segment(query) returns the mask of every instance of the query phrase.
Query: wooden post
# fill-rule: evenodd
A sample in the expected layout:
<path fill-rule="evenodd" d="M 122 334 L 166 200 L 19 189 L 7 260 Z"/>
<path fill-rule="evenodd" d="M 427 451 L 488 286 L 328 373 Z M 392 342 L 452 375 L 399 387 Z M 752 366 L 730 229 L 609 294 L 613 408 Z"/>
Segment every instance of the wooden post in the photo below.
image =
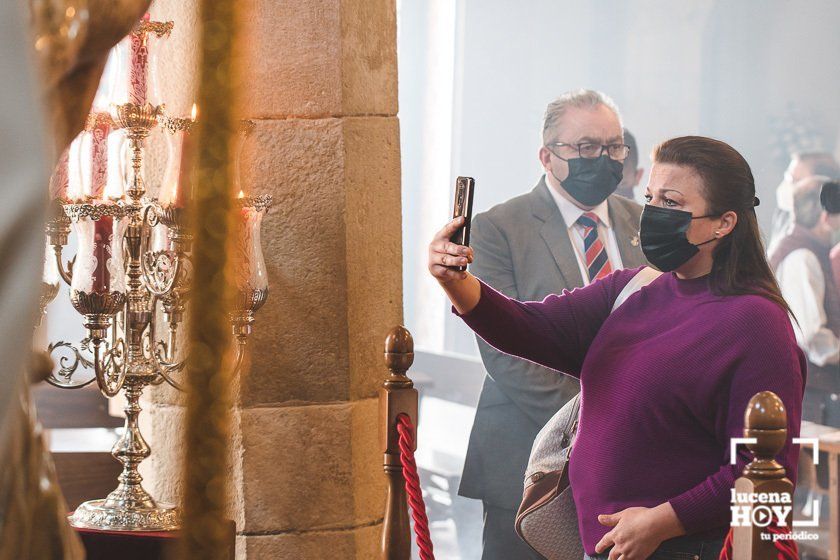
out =
<path fill-rule="evenodd" d="M 390 330 L 385 342 L 385 361 L 390 373 L 379 392 L 380 404 L 380 414 L 381 444 L 384 454 L 384 471 L 388 479 L 387 497 L 382 536 L 381 553 L 381 560 L 409 560 L 411 552 L 411 539 L 408 508 L 398 442 L 399 436 L 396 428 L 397 416 L 402 413 L 407 414 L 411 419 L 413 426 L 417 426 L 418 395 L 406 373 L 413 362 L 413 340 L 408 330 L 400 325 Z"/>
<path fill-rule="evenodd" d="M 736 493 L 767 493 L 788 494 L 790 502 L 791 509 L 786 519 L 787 526 L 791 528 L 792 512 L 793 484 L 786 476 L 784 467 L 775 460 L 775 456 L 780 452 L 787 440 L 787 414 L 781 399 L 772 391 L 762 391 L 752 397 L 745 411 L 744 437 L 757 439 L 757 443 L 745 445 L 754 453 L 754 458 L 745 468 L 742 477 L 736 480 L 735 487 Z M 765 540 L 760 537 L 765 528 L 752 523 L 733 528 L 733 560 L 762 560 L 776 557 L 776 549 L 772 540 Z"/>

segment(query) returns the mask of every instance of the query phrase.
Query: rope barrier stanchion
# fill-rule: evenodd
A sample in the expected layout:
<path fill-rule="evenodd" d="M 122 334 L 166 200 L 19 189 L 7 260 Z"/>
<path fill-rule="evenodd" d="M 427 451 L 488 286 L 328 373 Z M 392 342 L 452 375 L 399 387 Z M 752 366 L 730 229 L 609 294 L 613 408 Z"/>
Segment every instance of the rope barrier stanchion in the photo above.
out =
<path fill-rule="evenodd" d="M 388 480 L 387 494 L 380 554 L 380 560 L 411 560 L 411 533 L 409 515 L 409 505 L 414 523 L 417 544 L 421 560 L 434 560 L 433 548 L 426 511 L 415 458 L 418 409 L 418 394 L 406 372 L 413 362 L 413 340 L 409 331 L 400 325 L 390 330 L 385 342 L 385 361 L 390 373 L 380 390 L 380 408 L 381 446 L 384 453 L 383 467 Z"/>
<path fill-rule="evenodd" d="M 416 448 L 414 428 L 410 418 L 405 414 L 400 414 L 397 419 L 397 428 L 399 435 L 400 458 L 402 463 L 408 501 L 414 523 L 414 530 L 421 560 L 434 560 L 433 545 L 431 540 L 428 520 L 417 468 L 414 456 L 414 449 Z"/>
<path fill-rule="evenodd" d="M 390 373 L 380 390 L 380 437 L 383 454 L 383 469 L 387 478 L 387 492 L 380 553 L 380 560 L 411 560 L 411 533 L 405 473 L 407 469 L 403 464 L 403 455 L 408 456 L 410 451 L 413 464 L 413 453 L 417 443 L 413 440 L 402 442 L 398 427 L 400 416 L 406 416 L 415 426 L 418 412 L 418 394 L 406 372 L 413 362 L 413 340 L 407 329 L 401 326 L 392 328 L 385 341 L 385 362 Z M 419 488 L 419 483 L 415 483 L 413 487 Z"/>
<path fill-rule="evenodd" d="M 775 459 L 787 441 L 787 413 L 781 399 L 772 391 L 763 391 L 754 395 L 746 406 L 743 433 L 748 442 L 746 446 L 753 454 L 752 460 L 744 467 L 742 475 L 735 481 L 734 488 L 736 494 L 749 496 L 776 495 L 786 495 L 792 503 L 793 484 L 786 476 L 785 468 Z M 760 526 L 754 523 L 732 527 L 727 534 L 718 560 L 799 560 L 798 548 L 791 536 L 792 513 L 788 513 L 784 526 Z M 753 511 L 747 516 L 751 518 Z"/>

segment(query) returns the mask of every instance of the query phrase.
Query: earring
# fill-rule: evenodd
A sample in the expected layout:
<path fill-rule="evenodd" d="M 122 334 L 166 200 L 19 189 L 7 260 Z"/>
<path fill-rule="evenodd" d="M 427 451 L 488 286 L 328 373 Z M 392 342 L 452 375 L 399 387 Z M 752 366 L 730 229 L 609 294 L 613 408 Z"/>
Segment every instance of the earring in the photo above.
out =
<path fill-rule="evenodd" d="M 720 231 L 716 231 L 715 234 L 716 237 L 720 237 Z"/>

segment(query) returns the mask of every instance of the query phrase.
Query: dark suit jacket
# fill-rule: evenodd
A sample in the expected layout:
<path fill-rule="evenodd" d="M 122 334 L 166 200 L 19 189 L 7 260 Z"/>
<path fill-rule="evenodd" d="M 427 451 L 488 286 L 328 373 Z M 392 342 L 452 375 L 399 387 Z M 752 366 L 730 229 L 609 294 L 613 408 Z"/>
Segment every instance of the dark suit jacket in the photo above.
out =
<path fill-rule="evenodd" d="M 499 508 L 516 509 L 521 501 L 524 473 L 534 438 L 550 417 L 580 390 L 579 381 L 575 378 L 500 352 L 477 337 L 481 357 L 487 372 L 477 408 L 459 491 L 460 495 L 480 499 Z M 532 191 L 509 200 L 475 216 L 471 228 L 471 243 L 475 258 L 469 271 L 504 294 L 520 300 L 542 300 L 546 295 L 584 285 L 563 217 L 549 192 L 544 176 Z M 608 200 L 609 214 L 624 268 L 646 265 L 638 240 L 641 207 L 632 201 L 613 194 Z"/>

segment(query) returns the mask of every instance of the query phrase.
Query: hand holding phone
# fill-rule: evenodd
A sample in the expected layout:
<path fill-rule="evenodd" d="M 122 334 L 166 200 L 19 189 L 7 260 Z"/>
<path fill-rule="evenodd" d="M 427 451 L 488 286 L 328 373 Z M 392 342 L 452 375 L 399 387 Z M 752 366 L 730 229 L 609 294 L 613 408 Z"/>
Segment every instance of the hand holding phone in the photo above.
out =
<path fill-rule="evenodd" d="M 456 179 L 453 214 L 451 218 L 465 217 L 464 225 L 457 230 L 450 239 L 450 241 L 459 245 L 469 246 L 469 240 L 475 182 L 473 178 L 460 176 Z M 467 266 L 452 266 L 453 270 L 465 271 Z"/>

